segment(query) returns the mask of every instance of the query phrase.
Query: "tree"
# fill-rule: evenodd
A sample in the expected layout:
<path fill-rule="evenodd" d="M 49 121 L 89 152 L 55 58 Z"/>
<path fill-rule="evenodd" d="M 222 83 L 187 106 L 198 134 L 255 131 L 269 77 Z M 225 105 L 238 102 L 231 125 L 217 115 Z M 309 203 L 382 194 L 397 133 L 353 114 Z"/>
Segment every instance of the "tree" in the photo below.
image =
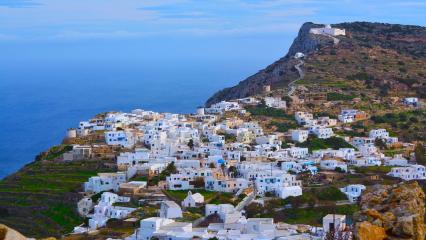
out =
<path fill-rule="evenodd" d="M 228 170 L 231 174 L 231 177 L 236 177 L 238 175 L 238 171 L 236 167 L 234 166 L 230 166 L 228 169 Z"/>
<path fill-rule="evenodd" d="M 383 139 L 379 138 L 376 138 L 375 141 L 375 146 L 380 148 L 381 149 L 385 149 L 387 148 L 386 143 Z"/>
<path fill-rule="evenodd" d="M 192 151 L 194 148 L 194 143 L 193 139 L 190 139 L 187 145 L 188 145 L 188 146 Z"/>
<path fill-rule="evenodd" d="M 252 218 L 260 215 L 261 214 L 263 209 L 264 209 L 262 205 L 258 203 L 250 203 L 249 205 L 245 207 L 247 217 Z"/>
<path fill-rule="evenodd" d="M 417 163 L 420 164 L 425 165 L 426 163 L 426 150 L 425 146 L 421 143 L 418 143 L 415 148 L 415 158 Z"/>
<path fill-rule="evenodd" d="M 192 183 L 191 183 L 194 187 L 195 188 L 204 188 L 205 186 L 205 182 L 203 177 L 196 177 Z"/>
<path fill-rule="evenodd" d="M 226 175 L 225 172 L 226 167 L 224 163 L 221 164 L 221 169 L 224 176 Z"/>

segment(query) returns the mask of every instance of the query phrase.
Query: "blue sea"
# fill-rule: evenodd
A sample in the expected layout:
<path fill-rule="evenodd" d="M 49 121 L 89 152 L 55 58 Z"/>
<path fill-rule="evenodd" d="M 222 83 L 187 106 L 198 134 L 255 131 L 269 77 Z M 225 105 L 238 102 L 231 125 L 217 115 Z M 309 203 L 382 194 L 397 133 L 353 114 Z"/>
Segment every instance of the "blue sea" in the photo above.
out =
<path fill-rule="evenodd" d="M 197 106 L 201 105 L 215 92 L 227 86 L 233 85 L 266 65 L 267 61 L 263 60 L 245 61 L 218 60 L 182 61 L 159 61 L 139 63 L 132 61 L 58 61 L 36 61 L 19 63 L 15 62 L 9 64 L 5 63 L 0 65 L 0 179 L 14 172 L 26 164 L 32 161 L 37 154 L 62 141 L 67 128 L 76 127 L 79 121 L 87 119 L 98 113 L 106 111 L 129 111 L 136 108 L 165 112 L 188 113 L 194 112 Z"/>
<path fill-rule="evenodd" d="M 79 121 L 86 120 L 101 112 L 110 111 L 130 111 L 137 108 L 162 112 L 191 113 L 217 91 L 235 84 L 265 67 L 285 54 L 294 34 L 279 34 L 254 37 L 216 37 L 196 38 L 178 37 L 174 38 L 162 37 L 122 40 L 100 40 L 53 42 L 14 42 L 0 42 L 0 179 L 16 171 L 26 164 L 33 161 L 36 155 L 54 145 L 60 144 L 68 128 L 77 126 Z"/>

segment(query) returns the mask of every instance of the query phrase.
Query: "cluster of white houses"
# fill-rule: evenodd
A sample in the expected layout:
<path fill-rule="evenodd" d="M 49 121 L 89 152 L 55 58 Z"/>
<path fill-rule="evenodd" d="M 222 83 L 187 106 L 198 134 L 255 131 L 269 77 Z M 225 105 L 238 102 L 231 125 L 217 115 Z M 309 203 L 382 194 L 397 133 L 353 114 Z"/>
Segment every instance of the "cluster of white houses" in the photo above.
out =
<path fill-rule="evenodd" d="M 97 131 L 104 131 L 106 145 L 120 146 L 126 149 L 117 156 L 118 173 L 101 173 L 88 179 L 84 186 L 84 191 L 88 193 L 103 193 L 97 204 L 86 198 L 79 202 L 79 211 L 90 218 L 88 228 L 92 230 L 104 226 L 109 218 L 127 218 L 136 209 L 116 206 L 116 203 L 129 201 L 129 199 L 115 194 L 126 188 L 139 189 L 146 189 L 146 182 L 128 182 L 136 173 L 151 176 L 158 175 L 173 163 L 176 170 L 167 176 L 162 187 L 171 190 L 187 190 L 189 195 L 181 202 L 166 201 L 161 204 L 159 216 L 142 220 L 140 228 L 128 239 L 135 240 L 156 238 L 163 239 L 191 239 L 195 236 L 205 239 L 216 237 L 220 239 L 281 239 L 292 239 L 291 236 L 301 235 L 294 231 L 282 229 L 269 218 L 246 218 L 241 210 L 226 204 L 205 206 L 205 215 L 218 214 L 224 223 L 211 224 L 206 228 L 195 228 L 189 223 L 173 220 L 182 217 L 181 206 L 185 208 L 196 207 L 204 205 L 204 196 L 199 193 L 191 194 L 194 189 L 240 194 L 248 189 L 256 196 L 273 196 L 284 199 L 290 196 L 302 196 L 302 182 L 296 178 L 298 173 L 307 172 L 315 176 L 319 170 L 348 172 L 348 166 L 364 167 L 385 165 L 393 167 L 389 175 L 406 180 L 426 178 L 425 166 L 409 164 L 402 156 L 386 157 L 375 146 L 376 139 L 381 139 L 387 144 L 394 144 L 398 142 L 398 138 L 390 136 L 386 129 L 372 129 L 366 137 L 343 138 L 353 147 L 334 149 L 321 149 L 310 152 L 308 148 L 298 147 L 294 144 L 288 147 L 282 144 L 285 137 L 294 142 L 303 143 L 311 136 L 321 139 L 336 137 L 333 128 L 340 124 L 348 123 L 367 117 L 364 112 L 352 109 L 343 109 L 337 120 L 327 117 L 314 118 L 313 114 L 306 112 L 295 112 L 295 119 L 300 127 L 285 134 L 280 133 L 266 134 L 259 123 L 252 121 L 245 121 L 237 114 L 247 114 L 243 106 L 264 103 L 271 108 L 286 109 L 286 102 L 278 98 L 266 97 L 261 101 L 254 98 L 246 98 L 231 102 L 223 101 L 206 108 L 199 108 L 196 114 L 190 115 L 159 113 L 137 109 L 129 113 L 108 113 L 104 117 L 81 122 L 75 132 L 69 132 L 68 136 L 85 136 Z M 364 185 L 350 185 L 341 189 L 351 202 L 356 201 L 365 189 Z M 223 114 L 229 111 L 237 112 L 232 118 L 224 118 Z M 84 231 L 81 227 L 77 227 L 76 232 Z M 323 31 L 331 31 L 328 27 Z"/>

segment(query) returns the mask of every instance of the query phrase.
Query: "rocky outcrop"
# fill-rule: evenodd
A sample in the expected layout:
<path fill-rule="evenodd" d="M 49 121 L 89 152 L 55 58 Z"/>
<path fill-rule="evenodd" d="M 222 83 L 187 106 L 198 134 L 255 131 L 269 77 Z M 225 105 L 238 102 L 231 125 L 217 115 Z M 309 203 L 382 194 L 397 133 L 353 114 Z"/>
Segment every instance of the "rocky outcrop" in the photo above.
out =
<path fill-rule="evenodd" d="M 6 226 L 7 225 L 0 224 L 0 240 L 26 240 L 27 238 L 23 236 L 23 235 L 16 231 Z"/>
<path fill-rule="evenodd" d="M 224 89 L 216 93 L 206 101 L 206 106 L 210 106 L 212 104 L 220 101 L 247 97 L 253 95 L 261 93 L 264 85 L 270 85 L 272 88 L 285 86 L 290 82 L 298 78 L 300 76 L 294 66 L 300 62 L 296 60 L 292 57 L 298 52 L 301 52 L 305 54 L 311 53 L 318 49 L 321 45 L 333 44 L 333 39 L 320 35 L 309 34 L 309 30 L 314 27 L 321 27 L 324 25 L 319 25 L 312 23 L 304 23 L 300 29 L 298 35 L 293 42 L 287 54 L 282 58 L 255 74 L 242 81 L 236 86 Z"/>
<path fill-rule="evenodd" d="M 424 222 L 425 206 L 424 202 L 425 198 L 425 194 L 416 181 L 413 182 L 407 182 L 392 186 L 377 185 L 365 191 L 362 196 L 360 202 L 361 210 L 354 215 L 355 229 L 355 237 L 360 240 L 371 239 L 401 239 L 425 240 L 425 226 Z"/>
<path fill-rule="evenodd" d="M 357 224 L 357 235 L 358 239 L 367 240 L 382 240 L 386 238 L 387 236 L 384 228 L 374 225 L 369 222 L 365 221 L 361 222 L 362 223 Z"/>

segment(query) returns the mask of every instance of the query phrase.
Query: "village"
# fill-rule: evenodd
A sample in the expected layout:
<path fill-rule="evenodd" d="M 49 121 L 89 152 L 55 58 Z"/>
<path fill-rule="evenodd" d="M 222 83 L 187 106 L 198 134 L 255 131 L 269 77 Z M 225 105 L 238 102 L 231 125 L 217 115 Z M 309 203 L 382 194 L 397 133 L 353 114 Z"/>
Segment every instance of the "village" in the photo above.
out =
<path fill-rule="evenodd" d="M 211 106 L 198 108 L 195 114 L 182 114 L 160 113 L 138 109 L 129 113 L 109 112 L 80 123 L 78 127 L 68 130 L 65 141 L 73 148 L 61 156 L 62 161 L 70 161 L 103 157 L 115 158 L 117 172 L 106 172 L 90 177 L 84 185 L 81 199 L 76 207 L 80 215 L 88 220 L 75 228 L 72 235 L 97 235 L 101 229 L 116 225 L 129 227 L 125 240 L 160 239 L 324 239 L 332 234 L 351 240 L 350 216 L 336 213 L 336 209 L 350 209 L 355 206 L 363 191 L 371 185 L 382 182 L 395 183 L 405 181 L 426 179 L 426 167 L 416 163 L 414 154 L 407 155 L 397 154 L 390 156 L 381 152 L 380 145 L 397 146 L 402 150 L 414 149 L 415 144 L 402 142 L 385 129 L 371 129 L 366 136 L 341 136 L 337 133 L 349 124 L 370 117 L 365 112 L 354 109 L 342 109 L 336 119 L 326 116 L 315 117 L 311 112 L 294 111 L 293 116 L 297 126 L 285 132 L 272 132 L 250 117 L 250 109 L 259 107 L 281 112 L 288 111 L 286 102 L 282 98 L 266 96 L 262 97 L 251 97 L 229 101 L 222 101 Z M 321 222 L 310 225 L 311 222 L 289 224 L 285 222 L 285 211 L 311 207 L 329 207 L 320 218 Z M 412 99 L 407 99 L 402 102 L 408 108 L 413 108 Z M 327 147 L 312 147 L 312 142 L 320 142 Z"/>
<path fill-rule="evenodd" d="M 73 228 L 67 239 L 183 240 L 190 239 L 216 240 L 293 239 L 353 239 L 353 214 L 360 210 L 359 204 L 363 192 L 380 184 L 396 186 L 405 182 L 426 180 L 425 159 L 417 153 L 426 151 L 422 142 L 408 136 L 396 134 L 394 130 L 398 127 L 403 130 L 420 121 L 425 114 L 422 100 L 411 95 L 379 98 L 367 91 L 359 97 L 349 95 L 337 88 L 303 84 L 305 73 L 302 68 L 306 54 L 298 52 L 292 57 L 298 78 L 290 82 L 286 88 L 273 90 L 270 85 L 262 85 L 263 92 L 249 97 L 217 102 L 208 106 L 198 107 L 194 114 L 161 113 L 139 109 L 128 112 L 106 112 L 79 123 L 77 127 L 68 129 L 63 144 L 52 153 L 46 153 L 43 158 L 66 163 L 90 161 L 102 162 L 108 170 L 90 176 L 80 188 L 79 200 L 75 207 L 83 222 Z M 341 41 L 336 36 L 346 36 L 345 30 L 326 26 L 318 28 L 311 28 L 309 33 L 333 40 L 335 46 Z M 387 105 L 399 110 L 395 113 L 371 108 Z M 367 97 L 375 98 L 370 102 Z"/>

